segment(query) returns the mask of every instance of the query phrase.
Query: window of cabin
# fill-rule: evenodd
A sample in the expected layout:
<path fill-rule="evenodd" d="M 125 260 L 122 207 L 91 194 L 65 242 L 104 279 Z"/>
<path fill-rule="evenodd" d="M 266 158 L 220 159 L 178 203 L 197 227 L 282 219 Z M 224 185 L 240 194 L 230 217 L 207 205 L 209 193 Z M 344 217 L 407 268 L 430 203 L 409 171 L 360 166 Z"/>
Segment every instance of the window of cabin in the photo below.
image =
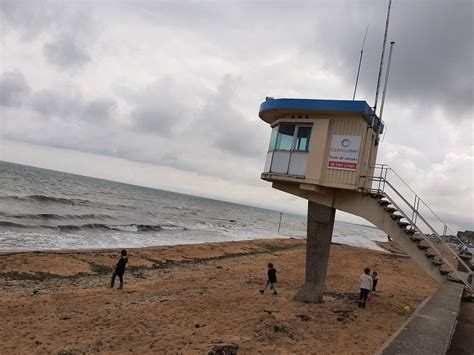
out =
<path fill-rule="evenodd" d="M 309 151 L 309 144 L 311 132 L 311 125 L 301 125 L 289 124 L 283 123 L 273 128 L 271 135 L 269 147 L 268 151 Z"/>
<path fill-rule="evenodd" d="M 309 151 L 309 142 L 310 138 L 311 130 L 312 127 L 308 126 L 297 126 L 296 135 L 296 140 L 294 150 L 301 151 Z"/>
<path fill-rule="evenodd" d="M 273 128 L 272 131 L 270 139 L 269 149 L 268 150 L 269 152 L 272 151 L 276 150 L 276 143 L 279 127 L 277 126 Z"/>
<path fill-rule="evenodd" d="M 294 133 L 295 131 L 295 125 L 289 124 L 280 124 L 279 127 L 276 143 L 276 150 L 285 150 L 289 151 L 292 150 Z"/>

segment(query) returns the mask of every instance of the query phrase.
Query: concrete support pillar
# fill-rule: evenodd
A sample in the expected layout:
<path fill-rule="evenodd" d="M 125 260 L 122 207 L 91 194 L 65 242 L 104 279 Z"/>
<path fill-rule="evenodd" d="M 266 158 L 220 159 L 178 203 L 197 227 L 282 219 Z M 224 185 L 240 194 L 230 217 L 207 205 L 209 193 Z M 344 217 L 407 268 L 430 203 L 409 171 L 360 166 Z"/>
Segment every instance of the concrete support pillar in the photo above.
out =
<path fill-rule="evenodd" d="M 308 201 L 307 241 L 306 256 L 306 270 L 305 283 L 294 298 L 294 300 L 309 303 L 321 303 L 323 299 L 323 294 L 330 251 L 331 240 L 332 236 L 335 216 L 335 209 L 310 201 Z"/>

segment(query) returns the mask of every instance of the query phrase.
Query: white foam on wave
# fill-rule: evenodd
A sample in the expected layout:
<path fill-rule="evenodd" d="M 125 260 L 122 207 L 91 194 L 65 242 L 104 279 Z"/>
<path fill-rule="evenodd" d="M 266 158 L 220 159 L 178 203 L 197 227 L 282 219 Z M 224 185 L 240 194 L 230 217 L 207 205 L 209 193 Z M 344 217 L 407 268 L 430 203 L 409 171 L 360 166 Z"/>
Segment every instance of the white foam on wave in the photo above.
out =
<path fill-rule="evenodd" d="M 387 235 L 379 229 L 367 226 L 364 226 L 341 222 L 334 224 L 333 242 L 361 248 L 382 251 L 386 251 L 375 243 L 377 242 L 387 242 Z"/>
<path fill-rule="evenodd" d="M 2 251 L 17 250 L 46 250 L 79 249 L 128 248 L 184 244 L 263 239 L 274 239 L 295 237 L 305 239 L 305 231 L 284 231 L 280 232 L 228 223 L 217 228 L 215 224 L 205 223 L 191 229 L 183 228 L 183 224 L 167 222 L 162 230 L 137 233 L 137 226 L 124 226 L 115 230 L 101 232 L 84 230 L 67 232 L 42 233 L 38 231 L 19 231 L 0 230 L 0 243 Z M 333 242 L 351 246 L 375 250 L 384 250 L 376 245 L 375 241 L 386 241 L 386 235 L 378 229 L 340 222 L 336 222 L 333 237 Z"/>

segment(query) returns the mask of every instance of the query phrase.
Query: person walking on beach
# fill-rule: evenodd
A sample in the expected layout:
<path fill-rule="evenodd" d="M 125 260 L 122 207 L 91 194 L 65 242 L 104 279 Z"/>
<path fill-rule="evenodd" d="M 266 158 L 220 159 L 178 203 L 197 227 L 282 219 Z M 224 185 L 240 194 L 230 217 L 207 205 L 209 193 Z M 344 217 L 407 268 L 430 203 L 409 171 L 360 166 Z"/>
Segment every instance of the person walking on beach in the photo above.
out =
<path fill-rule="evenodd" d="M 376 288 L 378 281 L 378 273 L 375 271 L 373 271 L 372 274 L 372 282 L 373 280 L 372 292 L 376 292 Z"/>
<path fill-rule="evenodd" d="M 273 290 L 273 295 L 277 295 L 276 286 L 277 279 L 276 275 L 277 271 L 274 267 L 272 263 L 269 263 L 268 266 L 268 273 L 267 271 L 268 278 L 267 282 L 264 288 L 265 289 L 260 290 L 260 293 L 263 295 L 268 286 L 270 286 L 270 289 Z"/>
<path fill-rule="evenodd" d="M 365 268 L 363 273 L 360 277 L 360 295 L 358 305 L 359 308 L 365 308 L 368 297 L 373 287 L 373 280 L 370 274 L 370 268 Z"/>
<path fill-rule="evenodd" d="M 116 265 L 115 271 L 113 273 L 111 281 L 111 288 L 114 288 L 115 280 L 116 276 L 118 276 L 120 281 L 120 289 L 123 289 L 124 287 L 123 275 L 124 275 L 126 265 L 128 261 L 127 251 L 122 249 L 121 253 L 121 257 Z"/>

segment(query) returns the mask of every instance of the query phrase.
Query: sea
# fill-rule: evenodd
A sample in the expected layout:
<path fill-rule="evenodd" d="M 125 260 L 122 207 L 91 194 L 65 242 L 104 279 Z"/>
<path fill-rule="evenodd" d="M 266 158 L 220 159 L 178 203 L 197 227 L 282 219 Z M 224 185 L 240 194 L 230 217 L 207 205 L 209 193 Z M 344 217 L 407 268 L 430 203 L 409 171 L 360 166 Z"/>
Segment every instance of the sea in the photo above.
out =
<path fill-rule="evenodd" d="M 156 189 L 0 161 L 0 252 L 15 251 L 64 250 L 115 248 L 133 248 L 137 247 L 280 238 L 306 238 L 306 216 L 299 215 Z M 333 236 L 333 242 L 364 248 L 382 250 L 374 242 L 387 240 L 386 234 L 373 227 L 336 221 Z"/>

